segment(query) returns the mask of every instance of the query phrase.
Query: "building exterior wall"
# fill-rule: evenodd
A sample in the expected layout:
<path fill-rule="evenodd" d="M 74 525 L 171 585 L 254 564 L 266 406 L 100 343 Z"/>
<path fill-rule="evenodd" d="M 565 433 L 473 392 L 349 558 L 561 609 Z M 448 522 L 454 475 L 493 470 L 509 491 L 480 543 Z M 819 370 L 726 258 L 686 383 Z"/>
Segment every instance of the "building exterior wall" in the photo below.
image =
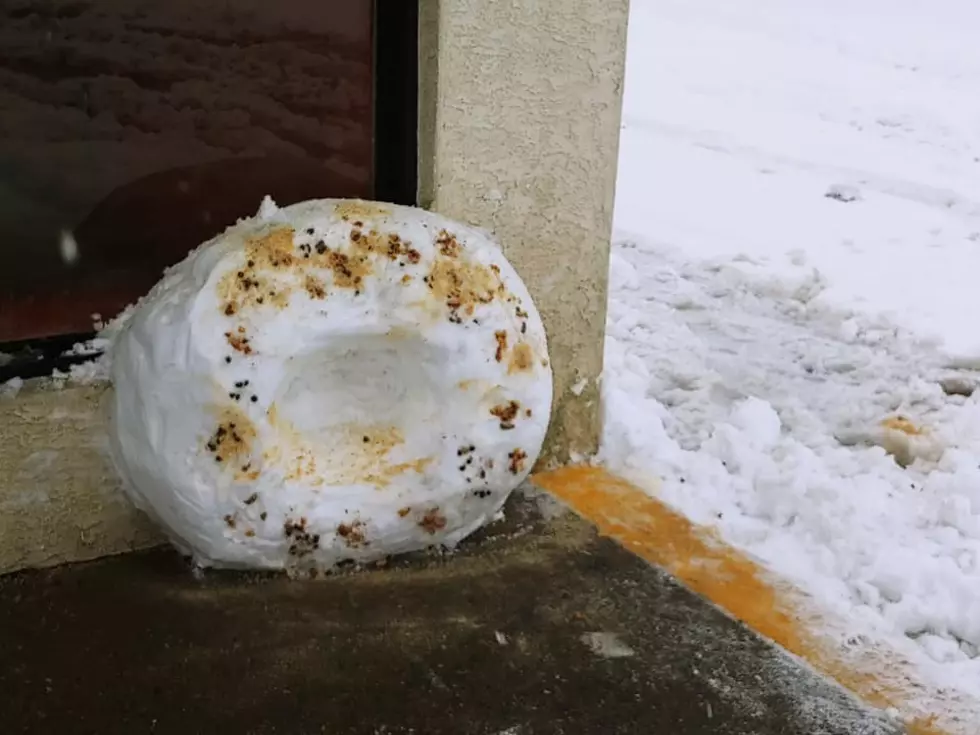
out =
<path fill-rule="evenodd" d="M 27 567 L 38 567 L 83 560 L 158 544 L 161 538 L 147 520 L 133 508 L 123 494 L 107 455 L 107 427 L 105 401 L 109 386 L 59 386 L 55 380 L 30 380 L 16 397 L 0 397 L 0 573 Z"/>
<path fill-rule="evenodd" d="M 598 380 L 602 367 L 607 271 L 624 65 L 628 0 L 539 0 L 529 3 L 505 3 L 498 0 L 420 0 L 420 203 L 425 207 L 493 231 L 526 282 L 545 321 L 556 382 L 552 424 L 541 465 L 559 464 L 596 450 L 600 427 Z M 29 382 L 16 397 L 0 397 L 0 572 L 94 558 L 160 543 L 160 537 L 123 497 L 106 456 L 106 386 L 62 386 L 42 380 Z"/>
<path fill-rule="evenodd" d="M 545 321 L 556 382 L 552 423 L 541 465 L 558 464 L 595 451 L 600 429 L 598 379 L 601 374 L 611 222 L 617 159 L 629 0 L 539 0 L 529 3 L 510 3 L 493 0 L 422 0 L 420 18 L 420 202 L 422 206 L 493 231 L 526 283 Z"/>

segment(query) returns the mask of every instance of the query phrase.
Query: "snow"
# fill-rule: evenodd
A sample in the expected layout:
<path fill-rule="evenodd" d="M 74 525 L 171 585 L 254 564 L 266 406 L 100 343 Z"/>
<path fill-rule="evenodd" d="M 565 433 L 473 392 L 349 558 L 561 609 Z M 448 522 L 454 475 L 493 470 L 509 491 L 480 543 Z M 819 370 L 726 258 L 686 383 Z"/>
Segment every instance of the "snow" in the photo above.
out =
<path fill-rule="evenodd" d="M 0 397 L 5 398 L 16 398 L 24 384 L 24 380 L 18 377 L 14 377 L 0 384 Z"/>
<path fill-rule="evenodd" d="M 605 430 L 599 460 L 721 535 L 803 590 L 842 623 L 841 640 L 862 636 L 900 650 L 917 664 L 926 682 L 980 708 L 980 394 L 980 329 L 975 328 L 980 267 L 980 64 L 980 7 L 962 0 L 777 3 L 773 0 L 632 0 L 630 26 L 603 391 Z"/>
<path fill-rule="evenodd" d="M 980 61 L 974 36 L 980 24 L 980 6 L 966 0 L 885 2 L 878 0 L 781 3 L 756 0 L 731 5 L 715 0 L 640 0 L 632 7 L 616 223 L 622 230 L 647 233 L 690 254 L 766 257 L 772 270 L 796 270 L 794 252 L 827 277 L 828 289 L 820 298 L 845 306 L 886 313 L 925 334 L 942 338 L 953 352 L 980 357 L 980 330 L 971 329 L 970 295 L 980 263 L 980 99 Z M 837 187 L 860 195 L 860 200 L 846 203 L 824 196 Z"/>
<path fill-rule="evenodd" d="M 63 262 L 67 265 L 72 265 L 78 260 L 79 250 L 77 241 L 71 232 L 63 230 L 60 234 L 59 239 L 59 253 Z"/>
<path fill-rule="evenodd" d="M 510 492 L 525 479 L 542 449 L 552 396 L 552 378 L 543 324 L 522 281 L 492 239 L 484 233 L 420 209 L 348 200 L 315 200 L 280 209 L 267 197 L 256 216 L 239 222 L 174 266 L 134 310 L 111 344 L 111 448 L 127 492 L 199 566 L 281 569 L 297 572 L 328 570 L 341 561 L 367 562 L 440 544 L 450 547 L 497 516 Z"/>

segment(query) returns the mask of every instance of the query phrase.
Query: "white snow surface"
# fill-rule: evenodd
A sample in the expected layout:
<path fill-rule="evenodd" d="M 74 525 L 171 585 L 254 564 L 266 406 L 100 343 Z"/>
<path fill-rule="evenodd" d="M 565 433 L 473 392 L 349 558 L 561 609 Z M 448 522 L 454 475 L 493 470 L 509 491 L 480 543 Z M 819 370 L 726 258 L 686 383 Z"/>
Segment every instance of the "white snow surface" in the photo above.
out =
<path fill-rule="evenodd" d="M 980 5 L 961 0 L 876 0 L 779 3 L 765 0 L 632 0 L 631 14 L 603 392 L 605 427 L 600 460 L 725 538 L 801 588 L 843 624 L 839 636 L 883 641 L 915 661 L 927 683 L 976 704 L 980 702 L 980 392 L 967 396 L 980 377 L 980 330 L 975 325 L 980 302 L 980 126 Z M 923 433 L 914 435 L 881 424 L 900 416 Z"/>

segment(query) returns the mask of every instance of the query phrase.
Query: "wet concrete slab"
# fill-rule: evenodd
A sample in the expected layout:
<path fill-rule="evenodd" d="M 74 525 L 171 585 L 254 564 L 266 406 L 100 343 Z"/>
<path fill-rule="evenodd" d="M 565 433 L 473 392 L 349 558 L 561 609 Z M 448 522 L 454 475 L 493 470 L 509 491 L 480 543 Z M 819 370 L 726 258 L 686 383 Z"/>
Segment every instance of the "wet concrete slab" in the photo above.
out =
<path fill-rule="evenodd" d="M 519 495 L 508 506 L 507 517 L 450 555 L 428 553 L 378 568 L 301 581 L 279 577 L 222 573 L 192 574 L 185 562 L 168 550 L 156 550 L 72 566 L 0 577 L 0 733 L 163 733 L 504 735 L 636 733 L 646 735 L 887 735 L 899 730 L 799 663 L 612 542 L 598 537 L 589 525 L 537 497 Z"/>

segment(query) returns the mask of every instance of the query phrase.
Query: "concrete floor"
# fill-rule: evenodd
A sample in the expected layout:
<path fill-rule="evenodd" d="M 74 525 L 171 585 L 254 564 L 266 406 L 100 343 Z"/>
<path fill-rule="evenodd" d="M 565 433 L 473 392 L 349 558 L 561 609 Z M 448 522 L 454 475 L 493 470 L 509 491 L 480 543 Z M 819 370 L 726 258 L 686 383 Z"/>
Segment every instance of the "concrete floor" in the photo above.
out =
<path fill-rule="evenodd" d="M 33 734 L 266 733 L 526 735 L 552 733 L 675 735 L 882 735 L 900 732 L 836 688 L 649 566 L 593 532 L 590 526 L 538 498 L 517 496 L 508 507 L 508 517 L 450 556 L 422 555 L 387 567 L 303 582 L 268 576 L 210 573 L 196 578 L 174 553 L 160 550 L 0 579 L 0 732 Z"/>

